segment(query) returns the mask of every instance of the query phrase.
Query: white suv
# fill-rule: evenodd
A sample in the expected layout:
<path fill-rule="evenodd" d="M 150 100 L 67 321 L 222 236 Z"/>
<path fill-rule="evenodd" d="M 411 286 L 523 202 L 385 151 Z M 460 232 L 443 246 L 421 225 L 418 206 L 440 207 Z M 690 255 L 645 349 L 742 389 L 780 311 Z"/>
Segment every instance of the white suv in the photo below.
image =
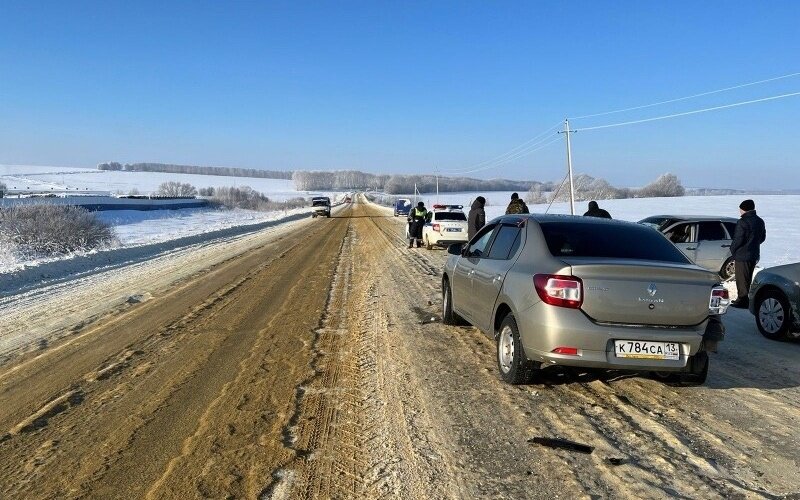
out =
<path fill-rule="evenodd" d="M 464 214 L 462 205 L 438 205 L 433 205 L 433 210 L 431 220 L 423 227 L 423 239 L 427 249 L 432 249 L 433 246 L 438 246 L 447 247 L 452 244 L 457 243 L 463 243 L 468 241 L 468 224 L 466 215 Z"/>

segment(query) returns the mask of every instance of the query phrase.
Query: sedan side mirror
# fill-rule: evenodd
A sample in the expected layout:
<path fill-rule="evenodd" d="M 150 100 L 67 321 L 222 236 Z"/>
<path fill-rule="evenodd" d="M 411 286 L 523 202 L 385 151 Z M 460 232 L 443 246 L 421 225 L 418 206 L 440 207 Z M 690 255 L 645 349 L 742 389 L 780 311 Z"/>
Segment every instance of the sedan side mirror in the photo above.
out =
<path fill-rule="evenodd" d="M 448 254 L 452 255 L 456 255 L 460 256 L 463 255 L 463 251 L 464 245 L 463 243 L 455 243 L 448 246 Z"/>

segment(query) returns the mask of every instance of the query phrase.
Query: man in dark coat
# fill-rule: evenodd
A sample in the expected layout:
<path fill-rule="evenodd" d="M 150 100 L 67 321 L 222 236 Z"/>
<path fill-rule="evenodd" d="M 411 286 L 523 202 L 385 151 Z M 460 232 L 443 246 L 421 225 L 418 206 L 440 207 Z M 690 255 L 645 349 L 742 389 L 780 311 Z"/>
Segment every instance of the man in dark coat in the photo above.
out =
<path fill-rule="evenodd" d="M 602 219 L 611 219 L 611 214 L 604 210 L 598 205 L 596 201 L 589 201 L 589 210 L 582 216 L 587 217 L 599 217 Z"/>
<path fill-rule="evenodd" d="M 744 308 L 748 307 L 748 295 L 755 266 L 760 258 L 760 244 L 764 242 L 766 238 L 765 222 L 756 214 L 754 201 L 749 199 L 743 201 L 740 205 L 740 218 L 736 225 L 735 231 L 730 250 L 735 262 L 735 275 L 738 297 L 731 305 L 735 307 Z"/>
<path fill-rule="evenodd" d="M 523 200 L 519 198 L 518 193 L 514 192 L 511 196 L 511 200 L 506 210 L 506 214 L 528 214 L 529 210 L 527 206 Z"/>
<path fill-rule="evenodd" d="M 485 204 L 485 198 L 479 195 L 472 203 L 468 216 L 468 237 L 470 241 L 476 233 L 485 225 L 485 212 L 484 208 Z"/>
<path fill-rule="evenodd" d="M 427 211 L 422 201 L 417 203 L 417 207 L 411 209 L 408 216 L 409 228 L 409 244 L 408 248 L 412 248 L 415 241 L 418 249 L 422 246 L 422 237 L 423 227 L 430 218 L 430 212 Z"/>

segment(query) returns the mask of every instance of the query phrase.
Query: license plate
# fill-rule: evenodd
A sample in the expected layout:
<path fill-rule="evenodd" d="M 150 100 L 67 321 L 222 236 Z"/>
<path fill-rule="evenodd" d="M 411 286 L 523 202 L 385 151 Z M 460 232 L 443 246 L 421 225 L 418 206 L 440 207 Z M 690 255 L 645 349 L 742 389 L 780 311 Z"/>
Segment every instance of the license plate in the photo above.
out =
<path fill-rule="evenodd" d="M 461 228 L 447 228 L 446 231 L 449 232 L 461 232 Z"/>
<path fill-rule="evenodd" d="M 657 342 L 643 341 L 615 340 L 615 353 L 616 357 L 621 358 L 653 359 L 676 360 L 680 359 L 680 344 L 673 342 Z"/>

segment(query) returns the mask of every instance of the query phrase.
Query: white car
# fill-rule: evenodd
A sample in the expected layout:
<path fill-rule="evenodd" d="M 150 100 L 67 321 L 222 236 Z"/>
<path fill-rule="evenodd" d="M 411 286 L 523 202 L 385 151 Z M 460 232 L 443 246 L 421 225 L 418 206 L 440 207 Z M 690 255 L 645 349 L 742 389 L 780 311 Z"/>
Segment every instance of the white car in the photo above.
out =
<path fill-rule="evenodd" d="M 435 246 L 447 247 L 452 244 L 457 243 L 463 243 L 468 241 L 468 222 L 462 205 L 438 205 L 433 205 L 433 210 L 431 220 L 423 228 L 422 236 L 427 249 L 431 249 Z"/>

